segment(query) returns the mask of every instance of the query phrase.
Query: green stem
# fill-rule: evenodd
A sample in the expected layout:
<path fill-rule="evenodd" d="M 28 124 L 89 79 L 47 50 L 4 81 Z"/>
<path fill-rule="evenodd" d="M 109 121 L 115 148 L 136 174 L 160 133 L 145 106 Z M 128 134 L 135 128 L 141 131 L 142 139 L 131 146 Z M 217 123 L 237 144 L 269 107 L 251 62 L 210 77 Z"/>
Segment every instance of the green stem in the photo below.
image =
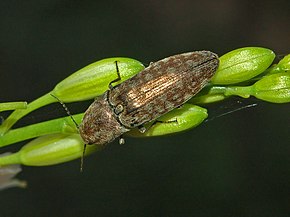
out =
<path fill-rule="evenodd" d="M 240 86 L 235 86 L 231 87 L 227 87 L 226 91 L 225 92 L 225 96 L 230 96 L 234 95 L 239 96 L 245 98 L 249 98 L 252 93 L 253 87 L 251 86 L 244 86 L 246 87 Z"/>
<path fill-rule="evenodd" d="M 65 118 L 61 118 L 43 122 L 27 126 L 20 128 L 14 129 L 9 131 L 1 137 L 0 138 L 0 147 L 3 147 L 14 143 L 44 135 L 56 133 L 75 133 L 76 131 L 76 127 L 70 117 L 63 117 Z M 83 114 L 78 114 L 73 116 L 77 123 L 80 123 L 83 116 Z"/>
<path fill-rule="evenodd" d="M 32 102 L 28 104 L 26 109 L 18 109 L 13 112 L 3 123 L 0 127 L 0 136 L 5 134 L 16 122 L 24 116 L 33 111 L 41 107 L 57 101 L 55 98 L 50 95 L 50 92 L 46 94 Z"/>
<path fill-rule="evenodd" d="M 1 156 L 0 159 L 0 165 L 2 166 L 16 164 L 21 164 L 21 159 L 20 152 L 18 152 L 4 156 Z"/>
<path fill-rule="evenodd" d="M 209 94 L 224 94 L 226 90 L 227 87 L 221 86 L 212 86 L 210 89 Z"/>
<path fill-rule="evenodd" d="M 11 110 L 22 109 L 26 109 L 27 107 L 27 102 L 8 102 L 6 103 L 0 103 L 0 112 L 5 111 Z"/>

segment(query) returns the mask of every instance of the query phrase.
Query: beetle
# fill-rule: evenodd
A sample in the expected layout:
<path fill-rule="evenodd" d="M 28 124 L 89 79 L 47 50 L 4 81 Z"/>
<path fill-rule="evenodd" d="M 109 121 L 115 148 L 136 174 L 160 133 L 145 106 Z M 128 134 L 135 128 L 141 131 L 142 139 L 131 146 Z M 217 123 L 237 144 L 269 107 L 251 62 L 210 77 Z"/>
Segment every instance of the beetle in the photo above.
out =
<path fill-rule="evenodd" d="M 104 145 L 111 142 L 117 138 L 120 138 L 119 142 L 123 144 L 122 134 L 129 131 L 133 128 L 138 127 L 141 133 L 146 131 L 144 124 L 151 121 L 155 120 L 162 115 L 182 105 L 200 91 L 210 80 L 215 73 L 219 65 L 219 61 L 218 57 L 215 53 L 208 51 L 195 51 L 186 53 L 174 55 L 150 64 L 149 66 L 142 71 L 131 78 L 118 85 L 113 88 L 112 83 L 120 80 L 120 76 L 117 61 L 116 64 L 118 78 L 109 84 L 109 89 L 92 103 L 87 110 L 79 127 L 79 131 L 82 138 L 86 144 Z"/>

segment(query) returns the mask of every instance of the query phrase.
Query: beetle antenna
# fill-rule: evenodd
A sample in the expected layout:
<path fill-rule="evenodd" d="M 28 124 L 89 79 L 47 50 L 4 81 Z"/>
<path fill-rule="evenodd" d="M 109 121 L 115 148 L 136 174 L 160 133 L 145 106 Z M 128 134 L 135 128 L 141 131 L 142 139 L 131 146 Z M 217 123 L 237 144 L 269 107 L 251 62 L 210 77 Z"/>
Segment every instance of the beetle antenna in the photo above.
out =
<path fill-rule="evenodd" d="M 53 97 L 60 103 L 65 110 L 67 114 L 71 119 L 76 126 L 78 130 L 79 128 L 79 126 L 71 114 L 67 106 L 57 97 L 52 94 L 49 94 Z M 80 172 L 83 172 L 84 158 L 85 153 L 86 149 L 86 145 L 88 144 L 84 144 L 83 151 L 81 158 Z"/>
<path fill-rule="evenodd" d="M 80 168 L 80 172 L 83 172 L 84 158 L 85 153 L 87 144 L 85 143 L 83 147 L 83 153 L 81 157 L 81 163 Z"/>
<path fill-rule="evenodd" d="M 52 94 L 49 94 L 56 99 L 57 99 L 57 100 L 62 106 L 66 112 L 67 114 L 71 119 L 76 126 L 78 129 L 79 127 L 79 125 L 78 125 L 73 117 L 70 112 L 68 108 L 64 103 L 65 102 L 62 102 L 59 98 Z"/>

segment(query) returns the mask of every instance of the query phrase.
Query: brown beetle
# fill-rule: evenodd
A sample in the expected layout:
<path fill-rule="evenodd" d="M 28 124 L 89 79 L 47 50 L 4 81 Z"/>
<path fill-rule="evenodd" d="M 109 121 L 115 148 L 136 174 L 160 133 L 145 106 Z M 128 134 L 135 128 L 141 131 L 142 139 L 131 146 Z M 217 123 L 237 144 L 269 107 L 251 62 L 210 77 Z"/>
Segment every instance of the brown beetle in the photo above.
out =
<path fill-rule="evenodd" d="M 83 120 L 79 128 L 80 134 L 86 144 L 92 144 L 103 145 L 112 141 L 131 129 L 137 127 L 144 133 L 146 129 L 142 126 L 146 123 L 154 120 L 166 113 L 183 104 L 199 92 L 208 82 L 217 70 L 219 64 L 219 60 L 217 55 L 209 51 L 196 51 L 187 53 L 175 55 L 150 64 L 149 66 L 135 76 L 114 87 L 110 83 L 110 89 L 92 103 L 85 113 Z M 116 62 L 117 72 L 120 80 L 120 76 Z"/>

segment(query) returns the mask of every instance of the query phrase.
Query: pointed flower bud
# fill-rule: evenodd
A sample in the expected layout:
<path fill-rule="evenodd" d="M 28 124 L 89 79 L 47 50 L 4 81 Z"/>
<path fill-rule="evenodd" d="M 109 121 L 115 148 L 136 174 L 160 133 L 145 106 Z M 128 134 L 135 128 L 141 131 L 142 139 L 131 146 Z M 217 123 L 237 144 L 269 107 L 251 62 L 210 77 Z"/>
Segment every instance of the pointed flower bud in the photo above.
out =
<path fill-rule="evenodd" d="M 87 66 L 79 70 L 56 85 L 52 91 L 48 93 L 28 104 L 26 109 L 16 110 L 6 119 L 0 127 L 0 136 L 4 134 L 21 118 L 31 112 L 39 108 L 52 103 L 58 102 L 56 98 L 65 103 L 70 102 L 80 101 L 90 99 L 100 95 L 107 90 L 110 83 L 118 78 L 117 68 L 118 68 L 121 79 L 120 81 L 112 84 L 115 85 L 126 80 L 139 72 L 145 68 L 139 61 L 129 58 L 125 58 L 117 57 L 115 58 L 109 58 L 98 61 Z"/>
<path fill-rule="evenodd" d="M 126 80 L 144 69 L 143 64 L 136 60 L 129 58 L 108 58 L 96 62 L 85 67 L 74 73 L 56 85 L 52 92 L 52 94 L 59 98 L 62 102 L 71 102 L 83 100 L 91 99 L 102 94 L 107 90 L 110 83 L 118 78 L 117 69 L 118 69 L 120 74 L 121 80 L 118 82 L 112 84 L 113 86 Z"/>
<path fill-rule="evenodd" d="M 274 52 L 270 50 L 265 48 L 255 47 L 246 47 L 244 48 L 237 49 L 225 54 L 220 57 L 220 65 L 215 75 L 211 80 L 212 84 L 225 85 L 233 84 L 242 82 L 250 79 L 258 75 L 266 70 L 270 66 L 273 61 L 275 57 Z"/>
<path fill-rule="evenodd" d="M 84 143 L 79 134 L 52 134 L 50 135 L 44 136 L 33 140 L 24 146 L 16 153 L 9 155 L 0 157 L 0 166 L 8 165 L 13 164 L 20 164 L 32 166 L 45 166 L 57 164 L 73 160 L 82 156 Z M 91 153 L 96 150 L 101 148 L 96 145 L 91 145 L 87 146 L 86 153 L 87 154 Z"/>
<path fill-rule="evenodd" d="M 285 72 L 283 73 L 278 73 L 263 77 L 263 78 L 255 83 L 252 87 L 252 95 L 262 100 L 275 103 L 285 103 L 290 102 L 290 74 L 289 72 Z"/>
<path fill-rule="evenodd" d="M 277 65 L 279 66 L 281 70 L 285 71 L 289 71 L 290 69 L 290 54 L 286 55 L 282 60 L 281 59 Z"/>

